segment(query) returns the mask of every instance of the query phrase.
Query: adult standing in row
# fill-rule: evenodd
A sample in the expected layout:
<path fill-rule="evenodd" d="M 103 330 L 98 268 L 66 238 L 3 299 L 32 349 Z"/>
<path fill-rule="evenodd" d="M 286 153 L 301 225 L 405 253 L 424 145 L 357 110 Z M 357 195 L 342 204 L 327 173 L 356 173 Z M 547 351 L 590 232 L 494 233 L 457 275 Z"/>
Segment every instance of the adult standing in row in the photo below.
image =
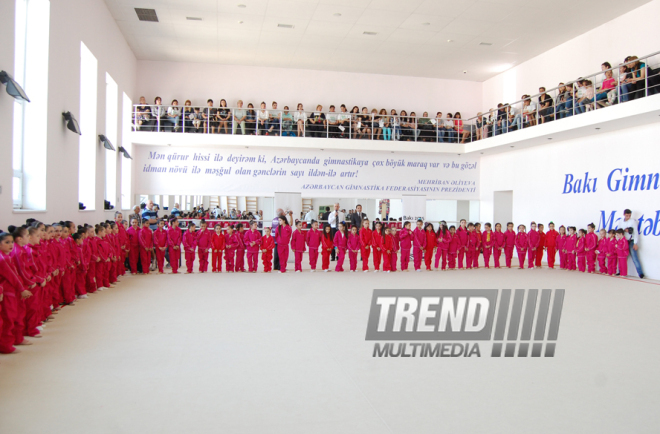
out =
<path fill-rule="evenodd" d="M 276 215 L 273 219 L 271 225 L 271 233 L 274 237 L 275 247 L 273 253 L 274 254 L 273 261 L 273 269 L 279 271 L 280 269 L 279 257 L 278 252 L 278 248 L 277 237 L 275 236 L 277 228 L 279 224 L 279 218 L 284 216 L 284 211 L 280 208 L 276 210 Z"/>
<path fill-rule="evenodd" d="M 639 234 L 636 227 L 637 225 L 635 220 L 631 218 L 632 211 L 629 209 L 624 209 L 624 219 L 618 226 L 619 229 L 623 229 L 625 238 L 629 244 L 629 253 L 632 259 L 637 272 L 640 278 L 644 278 L 643 270 L 638 256 L 639 240 Z"/>
<path fill-rule="evenodd" d="M 338 224 L 345 221 L 345 213 L 339 210 L 339 203 L 334 203 L 334 210 L 329 214 L 328 218 L 328 222 L 331 228 L 332 237 L 333 239 L 338 229 Z M 336 260 L 336 250 L 334 247 L 331 253 L 331 260 L 334 261 Z"/>
<path fill-rule="evenodd" d="M 355 212 L 351 213 L 350 220 L 351 226 L 353 226 L 357 227 L 358 231 L 359 232 L 362 226 L 362 221 L 367 218 L 367 214 L 362 212 L 362 207 L 359 203 L 356 207 Z"/>

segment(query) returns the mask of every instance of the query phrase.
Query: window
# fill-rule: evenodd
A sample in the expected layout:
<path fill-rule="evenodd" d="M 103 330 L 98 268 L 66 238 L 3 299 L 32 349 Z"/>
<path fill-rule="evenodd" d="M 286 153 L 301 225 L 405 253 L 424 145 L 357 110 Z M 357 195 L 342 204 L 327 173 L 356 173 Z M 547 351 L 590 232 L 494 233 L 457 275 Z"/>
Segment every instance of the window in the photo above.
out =
<path fill-rule="evenodd" d="M 96 161 L 96 154 L 98 143 L 96 128 L 97 104 L 97 73 L 98 63 L 95 57 L 81 40 L 80 100 L 80 127 L 82 134 L 79 141 L 79 202 L 83 203 L 88 210 L 95 210 Z"/>
<path fill-rule="evenodd" d="M 126 210 L 131 208 L 132 186 L 132 160 L 127 158 L 122 158 L 120 155 L 121 165 L 121 208 Z M 122 123 L 122 146 L 132 157 L 132 144 L 130 140 L 132 108 L 132 100 L 123 92 Z"/>
<path fill-rule="evenodd" d="M 115 147 L 115 151 L 105 150 L 105 199 L 118 208 L 117 199 L 117 159 L 118 153 L 116 150 L 118 147 L 117 135 L 118 123 L 117 119 L 118 113 L 118 87 L 116 83 L 108 73 L 106 73 L 106 111 L 105 116 L 106 120 L 105 127 L 105 134 L 107 138 Z"/>
<path fill-rule="evenodd" d="M 47 117 L 49 34 L 50 4 L 48 0 L 16 0 L 15 31 L 15 64 L 14 77 L 24 88 L 32 102 L 26 103 L 16 101 L 14 107 L 14 119 L 12 156 L 13 176 L 12 194 L 14 209 L 46 210 L 46 180 L 47 134 L 46 123 Z"/>

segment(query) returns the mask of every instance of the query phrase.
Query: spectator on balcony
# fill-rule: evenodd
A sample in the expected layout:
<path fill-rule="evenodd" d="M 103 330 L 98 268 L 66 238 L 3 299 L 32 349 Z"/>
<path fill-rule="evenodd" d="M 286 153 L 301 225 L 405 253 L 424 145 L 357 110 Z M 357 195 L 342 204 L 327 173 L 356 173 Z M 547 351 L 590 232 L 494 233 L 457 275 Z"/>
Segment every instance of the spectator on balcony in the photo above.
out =
<path fill-rule="evenodd" d="M 454 126 L 454 121 L 452 113 L 447 113 L 446 117 L 443 123 L 445 130 L 445 135 L 449 143 L 452 143 L 457 136 Z M 458 142 L 458 140 L 455 141 Z"/>
<path fill-rule="evenodd" d="M 400 123 L 400 119 L 398 115 L 397 114 L 396 110 L 392 109 L 391 111 L 390 122 L 392 130 L 392 140 L 399 140 L 400 138 L 401 130 Z"/>
<path fill-rule="evenodd" d="M 592 104 L 594 99 L 594 88 L 592 82 L 588 80 L 583 80 L 583 96 L 578 101 L 576 107 L 576 113 L 581 114 L 592 108 Z"/>
<path fill-rule="evenodd" d="M 282 131 L 282 136 L 295 136 L 294 129 L 294 121 L 293 114 L 289 110 L 289 106 L 284 106 L 284 110 L 281 115 Z"/>
<path fill-rule="evenodd" d="M 429 117 L 428 112 L 423 112 L 422 117 L 418 120 L 419 137 L 423 142 L 433 141 L 434 136 L 434 128 Z"/>
<path fill-rule="evenodd" d="M 621 64 L 619 66 L 619 82 L 620 84 L 618 88 L 618 102 L 626 102 L 630 100 L 632 88 L 631 79 L 631 75 L 628 69 L 627 65 Z"/>
<path fill-rule="evenodd" d="M 523 105 L 523 114 L 525 121 L 528 125 L 532 126 L 536 125 L 536 116 L 537 108 L 535 103 L 531 99 L 529 95 L 523 95 L 522 99 L 524 100 Z"/>
<path fill-rule="evenodd" d="M 293 117 L 294 121 L 297 126 L 297 133 L 298 137 L 305 137 L 305 124 L 307 117 L 303 107 L 303 103 L 298 103 L 297 107 L 296 112 L 293 113 Z"/>
<path fill-rule="evenodd" d="M 360 111 L 358 106 L 354 106 L 350 112 L 351 118 L 351 124 L 352 138 L 356 138 L 358 134 L 358 130 L 357 125 L 359 121 L 359 117 Z"/>
<path fill-rule="evenodd" d="M 309 119 L 309 129 L 311 137 L 325 137 L 325 127 L 326 119 L 323 109 L 322 105 L 317 105 L 316 110 Z"/>
<path fill-rule="evenodd" d="M 240 128 L 242 136 L 246 134 L 246 122 L 247 114 L 245 109 L 243 109 L 243 101 L 238 99 L 237 104 L 237 108 L 233 110 L 233 123 L 236 129 Z"/>
<path fill-rule="evenodd" d="M 602 107 L 604 107 L 608 101 L 608 93 L 615 89 L 616 85 L 615 80 L 613 77 L 613 71 L 609 68 L 605 73 L 605 78 L 602 83 L 600 90 L 595 94 L 596 102 Z"/>
<path fill-rule="evenodd" d="M 209 133 L 215 133 L 218 124 L 216 120 L 217 116 L 217 109 L 213 107 L 214 103 L 212 99 L 207 99 L 207 106 L 202 113 L 202 116 L 205 121 L 204 126 L 205 130 Z"/>
<path fill-rule="evenodd" d="M 646 67 L 645 63 L 639 61 L 637 56 L 629 56 L 626 60 L 626 62 L 631 61 L 633 62 L 628 64 L 631 75 L 630 81 L 632 93 L 630 99 L 637 99 L 641 98 L 645 96 L 646 78 Z"/>
<path fill-rule="evenodd" d="M 340 138 L 350 138 L 350 131 L 351 115 L 347 111 L 347 107 L 343 104 L 341 104 L 340 109 L 341 112 L 337 115 L 337 120 L 338 126 L 337 126 L 340 132 Z"/>
<path fill-rule="evenodd" d="M 367 107 L 362 107 L 362 113 L 358 117 L 358 132 L 361 137 L 359 138 L 363 138 L 372 139 L 372 115 L 368 113 Z"/>
<path fill-rule="evenodd" d="M 166 128 L 168 127 L 176 133 L 179 129 L 181 110 L 178 106 L 178 100 L 174 99 L 171 104 L 167 109 L 166 116 L 164 119 L 164 127 Z"/>
<path fill-rule="evenodd" d="M 328 137 L 334 138 L 339 136 L 340 131 L 338 128 L 338 122 L 337 118 L 338 114 L 335 111 L 335 107 L 336 106 L 332 105 L 329 107 L 329 111 L 326 116 L 326 120 L 328 128 Z"/>
<path fill-rule="evenodd" d="M 181 113 L 181 117 L 182 119 L 181 124 L 183 132 L 190 132 L 193 130 L 194 110 L 191 105 L 191 101 L 189 100 L 184 101 L 184 106 Z"/>
<path fill-rule="evenodd" d="M 270 116 L 268 110 L 266 110 L 266 103 L 262 101 L 260 105 L 260 109 L 258 112 L 257 128 L 257 132 L 258 136 L 260 131 L 262 135 L 263 134 L 268 134 L 269 120 Z"/>
<path fill-rule="evenodd" d="M 442 112 L 437 112 L 435 119 L 431 120 L 434 126 L 436 138 L 436 142 L 443 143 L 445 138 L 446 132 L 444 126 L 444 121 L 442 117 Z"/>
<path fill-rule="evenodd" d="M 401 135 L 401 139 L 405 141 L 410 141 L 414 136 L 414 130 L 413 132 L 414 123 L 408 115 L 406 110 L 402 110 L 400 116 Z"/>
<path fill-rule="evenodd" d="M 257 119 L 253 104 L 252 103 L 248 103 L 246 115 L 246 130 L 248 134 L 252 135 L 256 134 L 256 123 Z"/>
<path fill-rule="evenodd" d="M 454 116 L 454 119 L 455 129 L 459 139 L 461 136 L 462 138 L 460 143 L 465 143 L 466 139 L 470 136 L 470 131 L 464 128 L 462 117 L 460 112 L 456 112 Z"/>
<path fill-rule="evenodd" d="M 373 108 L 369 115 L 370 119 L 369 120 L 369 125 L 372 131 L 372 139 L 376 140 L 380 140 L 380 137 L 382 133 L 381 119 L 377 109 Z"/>
<path fill-rule="evenodd" d="M 135 113 L 135 121 L 136 129 L 139 130 L 152 131 L 154 122 L 151 118 L 151 108 L 147 105 L 145 96 L 140 96 L 140 104 L 136 106 Z"/>
<path fill-rule="evenodd" d="M 476 126 L 476 140 L 481 140 L 485 137 L 483 133 L 483 129 L 486 122 L 485 121 L 482 112 L 477 112 L 477 117 L 475 122 Z"/>
<path fill-rule="evenodd" d="M 228 109 L 227 104 L 225 99 L 221 99 L 219 103 L 219 108 L 217 109 L 218 131 L 219 135 L 224 128 L 224 134 L 231 133 L 231 111 Z"/>
<path fill-rule="evenodd" d="M 546 87 L 540 87 L 538 92 L 542 94 L 538 97 L 539 107 L 539 118 L 542 123 L 548 122 L 553 120 L 553 115 L 554 111 L 553 106 L 553 100 L 551 96 L 546 93 Z"/>
<path fill-rule="evenodd" d="M 382 108 L 379 113 L 377 124 L 376 133 L 382 133 L 383 137 L 383 140 L 391 140 L 392 133 L 390 121 L 386 109 Z"/>
<path fill-rule="evenodd" d="M 508 124 L 509 131 L 512 131 L 514 126 L 516 130 L 522 130 L 522 115 L 519 110 L 512 106 L 507 104 L 505 107 L 507 112 Z"/>
<path fill-rule="evenodd" d="M 268 128 L 268 134 L 272 134 L 276 135 L 276 136 L 280 134 L 281 120 L 281 111 L 277 109 L 277 102 L 273 101 L 272 104 L 272 109 L 269 113 Z"/>
<path fill-rule="evenodd" d="M 567 90 L 569 88 L 563 83 L 559 83 L 557 93 L 557 97 L 555 101 L 555 115 L 556 119 L 561 119 L 565 117 L 566 113 L 567 97 L 568 99 L 569 94 Z"/>
<path fill-rule="evenodd" d="M 163 119 L 166 115 L 166 109 L 162 105 L 162 100 L 159 96 L 154 99 L 154 105 L 151 106 L 151 115 L 155 123 L 156 131 L 163 130 Z"/>
<path fill-rule="evenodd" d="M 498 103 L 497 108 L 495 125 L 493 129 L 493 136 L 499 135 L 504 133 L 508 131 L 508 120 L 507 113 L 506 109 L 502 103 Z"/>

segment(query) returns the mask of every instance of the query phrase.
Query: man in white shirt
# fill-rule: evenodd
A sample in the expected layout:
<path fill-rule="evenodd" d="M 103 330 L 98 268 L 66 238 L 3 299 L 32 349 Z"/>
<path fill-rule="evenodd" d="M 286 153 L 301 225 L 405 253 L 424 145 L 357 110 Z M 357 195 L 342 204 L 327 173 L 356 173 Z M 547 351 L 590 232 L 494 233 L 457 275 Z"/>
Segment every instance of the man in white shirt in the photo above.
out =
<path fill-rule="evenodd" d="M 317 220 L 317 214 L 315 210 L 314 212 L 313 206 L 310 206 L 310 208 L 308 212 L 306 213 L 305 217 L 305 221 L 311 224 L 312 220 Z"/>
<path fill-rule="evenodd" d="M 334 210 L 329 214 L 328 219 L 328 224 L 330 225 L 333 239 L 336 232 L 338 228 L 338 223 L 345 221 L 345 213 L 339 210 L 339 203 L 334 203 Z M 334 247 L 331 255 L 332 261 L 335 261 L 335 256 L 336 252 Z"/>
<path fill-rule="evenodd" d="M 631 218 L 632 211 L 629 209 L 624 209 L 624 219 L 619 223 L 618 228 L 624 230 L 624 236 L 629 243 L 629 254 L 632 259 L 637 272 L 640 278 L 644 278 L 644 274 L 637 253 L 639 245 L 639 234 L 637 229 L 638 227 L 637 222 Z"/>

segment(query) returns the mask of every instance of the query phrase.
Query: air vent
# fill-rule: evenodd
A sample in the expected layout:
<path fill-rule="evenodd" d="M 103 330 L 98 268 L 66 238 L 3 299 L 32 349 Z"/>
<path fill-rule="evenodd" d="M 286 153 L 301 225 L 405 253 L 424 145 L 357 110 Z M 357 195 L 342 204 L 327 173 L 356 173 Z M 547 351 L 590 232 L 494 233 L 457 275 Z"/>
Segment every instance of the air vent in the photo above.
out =
<path fill-rule="evenodd" d="M 363 34 L 366 35 L 374 36 L 377 35 L 377 32 L 368 31 L 364 31 Z"/>
<path fill-rule="evenodd" d="M 482 42 L 478 44 L 481 46 L 491 46 L 494 44 L 486 42 Z"/>
<path fill-rule="evenodd" d="M 200 17 L 186 17 L 187 20 L 194 21 L 202 21 L 202 18 Z"/>
<path fill-rule="evenodd" d="M 278 24 L 277 26 L 278 28 L 282 28 L 293 29 L 294 27 L 294 25 L 288 24 Z"/>
<path fill-rule="evenodd" d="M 159 22 L 155 9 L 135 8 L 138 18 L 141 21 L 155 22 Z"/>

